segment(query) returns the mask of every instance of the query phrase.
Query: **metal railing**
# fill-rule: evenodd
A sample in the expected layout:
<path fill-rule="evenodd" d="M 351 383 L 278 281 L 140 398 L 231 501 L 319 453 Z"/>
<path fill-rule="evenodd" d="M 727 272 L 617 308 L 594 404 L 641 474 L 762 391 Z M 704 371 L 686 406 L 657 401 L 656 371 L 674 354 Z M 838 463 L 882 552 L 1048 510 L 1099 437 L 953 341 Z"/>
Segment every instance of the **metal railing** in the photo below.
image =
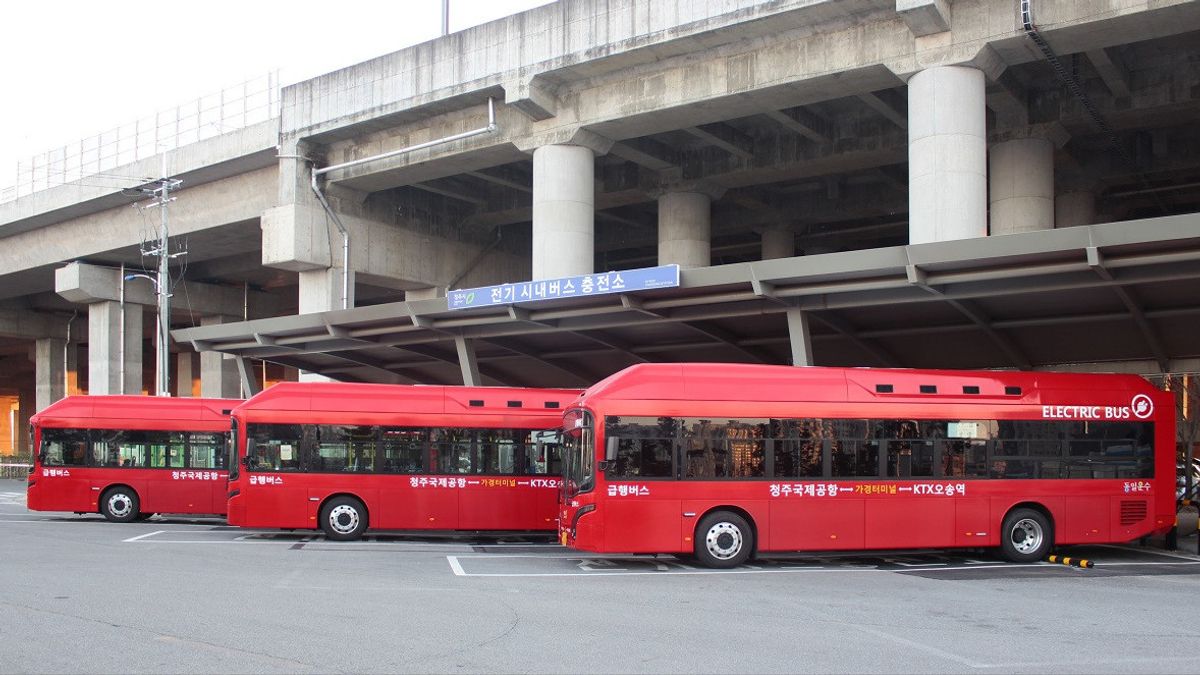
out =
<path fill-rule="evenodd" d="M 26 463 L 14 461 L 9 461 L 5 462 L 0 462 L 0 478 L 7 478 L 24 480 L 28 475 L 33 465 L 30 463 Z M 12 460 L 16 458 L 3 458 L 7 460 Z"/>
<path fill-rule="evenodd" d="M 280 88 L 278 75 L 275 71 L 176 107 L 59 148 L 53 149 L 17 163 L 16 185 L 0 189 L 0 203 L 14 200 L 58 185 L 71 184 L 110 188 L 129 187 L 152 177 L 129 176 L 111 172 L 115 169 L 169 150 L 253 125 L 279 116 Z"/>

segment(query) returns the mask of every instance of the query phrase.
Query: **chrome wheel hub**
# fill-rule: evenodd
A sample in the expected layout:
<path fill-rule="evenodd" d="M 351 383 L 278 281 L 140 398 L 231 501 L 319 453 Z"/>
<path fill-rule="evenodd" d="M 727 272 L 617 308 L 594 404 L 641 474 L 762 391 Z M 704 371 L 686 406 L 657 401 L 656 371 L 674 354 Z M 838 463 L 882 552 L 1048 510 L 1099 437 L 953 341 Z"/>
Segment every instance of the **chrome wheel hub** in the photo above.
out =
<path fill-rule="evenodd" d="M 713 525 L 705 535 L 705 542 L 707 550 L 715 559 L 728 560 L 738 555 L 743 545 L 743 538 L 740 529 L 728 522 L 720 522 Z"/>
<path fill-rule="evenodd" d="M 356 509 L 348 505 L 343 504 L 337 506 L 330 511 L 329 518 L 329 525 L 335 531 L 341 534 L 350 534 L 356 530 L 360 521 L 360 517 Z"/>
<path fill-rule="evenodd" d="M 1015 523 L 1010 534 L 1013 546 L 1019 552 L 1025 554 L 1034 552 L 1043 544 L 1044 534 L 1041 525 L 1034 520 L 1026 518 Z"/>

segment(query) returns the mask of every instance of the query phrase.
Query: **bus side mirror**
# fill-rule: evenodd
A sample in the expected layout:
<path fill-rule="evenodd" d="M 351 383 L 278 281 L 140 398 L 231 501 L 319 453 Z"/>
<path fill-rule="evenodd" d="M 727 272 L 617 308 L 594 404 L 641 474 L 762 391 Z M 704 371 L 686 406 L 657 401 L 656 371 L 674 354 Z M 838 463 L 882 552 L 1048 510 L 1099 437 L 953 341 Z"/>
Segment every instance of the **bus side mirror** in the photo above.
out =
<path fill-rule="evenodd" d="M 608 438 L 606 441 L 606 450 L 605 459 L 611 461 L 616 460 L 618 456 L 618 448 L 619 438 Z"/>
<path fill-rule="evenodd" d="M 598 462 L 597 467 L 601 473 L 605 473 L 610 468 L 611 464 L 608 460 Z"/>

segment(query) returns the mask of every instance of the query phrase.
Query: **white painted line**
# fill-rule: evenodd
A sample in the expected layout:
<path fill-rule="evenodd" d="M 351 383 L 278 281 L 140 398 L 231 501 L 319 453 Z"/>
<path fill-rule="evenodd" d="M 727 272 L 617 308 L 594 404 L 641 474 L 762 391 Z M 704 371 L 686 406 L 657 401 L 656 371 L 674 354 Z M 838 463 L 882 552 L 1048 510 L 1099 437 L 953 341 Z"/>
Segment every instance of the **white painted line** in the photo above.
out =
<path fill-rule="evenodd" d="M 134 537 L 122 540 L 122 543 L 134 542 L 148 538 L 160 534 L 167 532 L 161 530 L 148 533 Z"/>
<path fill-rule="evenodd" d="M 1200 565 L 1200 560 L 1191 560 L 1193 561 L 1173 562 L 1128 562 L 1106 563 L 1093 563 L 1094 568 L 1103 568 L 1122 566 L 1175 566 Z"/>
<path fill-rule="evenodd" d="M 1133 549 L 1117 545 L 1099 545 L 1100 547 L 1112 549 L 1121 551 L 1142 553 L 1167 557 L 1178 558 L 1195 561 L 1200 561 L 1200 556 L 1179 552 L 1173 552 L 1156 550 L 1138 549 Z"/>
<path fill-rule="evenodd" d="M 897 573 L 905 570 L 856 567 L 840 568 L 808 567 L 792 567 L 773 569 L 748 569 L 742 568 L 722 570 L 709 570 L 689 568 L 681 571 L 630 571 L 607 571 L 595 569 L 584 572 L 482 573 L 466 572 L 462 567 L 460 558 L 475 558 L 490 559 L 515 558 L 567 559 L 584 561 L 590 558 L 576 556 L 572 557 L 542 556 L 517 556 L 447 556 L 447 560 L 456 576 L 481 577 L 588 577 L 611 576 L 752 574 L 766 574 L 796 572 L 826 573 L 855 572 Z M 920 569 L 921 573 L 932 572 L 971 570 L 997 568 L 1009 569 L 1027 567 L 1052 567 L 1045 563 L 1022 564 L 997 563 L 993 565 L 931 569 Z M 605 557 L 604 560 L 626 560 L 655 562 L 655 558 L 631 557 Z"/>
<path fill-rule="evenodd" d="M 30 519 L 1 519 L 0 523 L 15 523 L 38 524 L 90 524 L 104 522 L 102 519 L 74 520 L 46 519 L 28 518 Z"/>

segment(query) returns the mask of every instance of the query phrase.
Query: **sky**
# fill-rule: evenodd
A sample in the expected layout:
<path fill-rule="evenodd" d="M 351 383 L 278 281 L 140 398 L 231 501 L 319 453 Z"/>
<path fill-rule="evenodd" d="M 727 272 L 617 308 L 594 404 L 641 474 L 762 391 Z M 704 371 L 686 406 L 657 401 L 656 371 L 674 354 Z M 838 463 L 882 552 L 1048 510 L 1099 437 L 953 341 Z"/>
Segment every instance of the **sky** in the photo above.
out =
<path fill-rule="evenodd" d="M 15 185 L 17 163 L 55 148 L 78 145 L 81 140 L 277 71 L 284 86 L 311 78 L 440 36 L 442 0 L 208 0 L 204 2 L 138 3 L 109 0 L 61 0 L 57 2 L 13 2 L 4 8 L 5 35 L 0 41 L 4 99 L 0 106 L 0 189 Z M 545 4 L 552 0 L 449 0 L 449 30 L 453 32 Z"/>

